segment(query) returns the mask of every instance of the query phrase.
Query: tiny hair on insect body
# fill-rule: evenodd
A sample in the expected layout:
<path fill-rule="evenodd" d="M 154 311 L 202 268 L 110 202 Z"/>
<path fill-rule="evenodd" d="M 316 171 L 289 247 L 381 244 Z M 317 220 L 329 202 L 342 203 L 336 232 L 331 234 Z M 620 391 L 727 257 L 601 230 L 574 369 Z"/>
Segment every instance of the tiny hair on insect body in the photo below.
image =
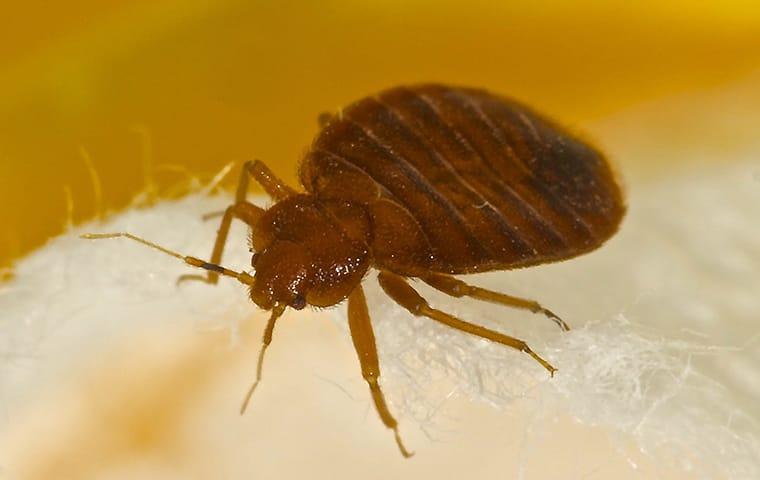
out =
<path fill-rule="evenodd" d="M 467 297 L 544 315 L 563 331 L 571 329 L 565 321 L 538 302 L 470 285 L 456 276 L 490 271 L 514 269 L 572 258 L 596 249 L 616 232 L 626 210 L 619 182 L 603 154 L 542 115 L 517 102 L 479 89 L 428 84 L 392 88 L 362 99 L 341 110 L 341 115 L 319 115 L 320 130 L 300 165 L 300 190 L 287 185 L 259 160 L 244 163 L 233 203 L 223 213 L 211 256 L 206 260 L 181 254 L 126 232 L 82 235 L 86 239 L 127 238 L 177 258 L 206 272 L 180 276 L 179 281 L 200 281 L 215 285 L 221 276 L 233 278 L 247 287 L 251 301 L 271 314 L 265 328 L 254 381 L 241 406 L 242 414 L 261 379 L 265 353 L 273 338 L 276 322 L 288 308 L 327 307 L 348 301 L 348 328 L 379 419 L 391 430 L 402 456 L 411 456 L 401 439 L 397 421 L 389 408 L 379 382 L 381 372 L 372 324 L 362 284 L 368 270 L 377 269 L 379 284 L 386 295 L 410 313 L 523 352 L 553 376 L 556 369 L 525 342 L 434 308 L 410 285 L 410 278 L 419 280 L 452 297 Z M 230 226 L 234 218 L 250 227 L 253 274 L 221 266 Z M 247 201 L 249 181 L 257 182 L 275 202 L 267 210 Z"/>

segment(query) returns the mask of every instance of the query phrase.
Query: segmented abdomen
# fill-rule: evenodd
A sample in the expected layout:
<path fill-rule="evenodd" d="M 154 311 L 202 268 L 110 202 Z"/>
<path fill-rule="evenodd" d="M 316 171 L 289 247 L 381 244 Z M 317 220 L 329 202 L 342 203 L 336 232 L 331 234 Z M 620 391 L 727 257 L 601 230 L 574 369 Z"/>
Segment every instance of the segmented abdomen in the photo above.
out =
<path fill-rule="evenodd" d="M 431 85 L 393 88 L 350 105 L 328 123 L 315 140 L 301 167 L 301 179 L 306 190 L 318 196 L 327 195 L 368 203 L 379 194 L 402 206 L 415 220 L 430 246 L 428 264 L 412 266 L 454 274 L 525 266 L 573 257 L 598 247 L 616 231 L 625 210 L 619 186 L 603 155 L 546 119 L 515 102 L 479 90 Z"/>

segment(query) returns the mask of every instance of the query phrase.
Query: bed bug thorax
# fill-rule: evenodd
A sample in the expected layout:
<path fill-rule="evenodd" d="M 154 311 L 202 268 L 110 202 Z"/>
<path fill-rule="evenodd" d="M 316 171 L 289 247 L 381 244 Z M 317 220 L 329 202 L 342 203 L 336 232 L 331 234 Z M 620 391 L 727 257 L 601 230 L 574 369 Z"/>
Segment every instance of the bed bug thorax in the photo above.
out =
<path fill-rule="evenodd" d="M 354 208 L 346 202 L 329 201 L 318 203 L 311 194 L 296 194 L 282 200 L 263 213 L 252 229 L 252 248 L 256 252 L 252 258 L 252 265 L 256 272 L 250 290 L 251 299 L 262 309 L 269 310 L 276 304 L 284 304 L 299 311 L 307 304 L 323 308 L 342 302 L 360 282 L 370 266 L 369 244 L 370 236 L 370 227 L 365 213 L 361 207 Z"/>
<path fill-rule="evenodd" d="M 186 264 L 206 270 L 205 275 L 184 275 L 179 280 L 197 279 L 213 284 L 223 275 L 248 285 L 252 302 L 271 313 L 265 329 L 254 382 L 243 402 L 242 413 L 261 378 L 264 354 L 272 339 L 275 323 L 287 308 L 299 310 L 306 306 L 327 307 L 348 300 L 348 325 L 363 373 L 381 421 L 393 432 L 402 455 L 411 456 L 400 440 L 397 421 L 389 410 L 379 383 L 380 369 L 372 326 L 361 283 L 370 267 L 379 271 L 378 280 L 386 295 L 410 313 L 527 353 L 552 375 L 557 370 L 521 340 L 469 322 L 432 307 L 407 281 L 413 277 L 451 296 L 473 298 L 546 315 L 563 330 L 570 329 L 564 321 L 537 302 L 469 285 L 452 275 L 516 268 L 567 259 L 596 249 L 616 231 L 626 208 L 613 172 L 603 155 L 544 117 L 522 105 L 480 90 L 432 85 L 393 88 L 354 103 L 334 117 L 320 116 L 321 129 L 300 166 L 300 183 L 305 191 L 299 193 L 284 183 L 260 160 L 244 164 L 234 201 L 224 212 L 209 261 L 178 253 L 128 233 L 86 234 L 85 239 L 126 237 L 183 260 Z M 232 218 L 240 219 L 250 227 L 253 274 L 220 266 Z M 275 203 L 266 210 L 246 200 L 250 178 L 260 184 Z"/>

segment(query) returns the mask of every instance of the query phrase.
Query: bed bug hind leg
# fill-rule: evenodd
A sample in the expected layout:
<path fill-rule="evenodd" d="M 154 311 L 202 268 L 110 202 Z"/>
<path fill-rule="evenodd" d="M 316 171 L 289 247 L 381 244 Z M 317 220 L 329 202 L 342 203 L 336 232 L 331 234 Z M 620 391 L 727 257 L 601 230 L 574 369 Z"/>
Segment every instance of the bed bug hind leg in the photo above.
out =
<path fill-rule="evenodd" d="M 402 455 L 407 459 L 414 454 L 406 449 L 401 440 L 398 429 L 398 423 L 389 410 L 380 386 L 378 382 L 380 375 L 379 363 L 374 335 L 365 297 L 360 285 L 353 290 L 348 299 L 348 322 L 353 343 L 360 362 L 362 375 L 369 387 L 377 411 L 384 425 L 393 431 L 397 445 Z"/>
<path fill-rule="evenodd" d="M 438 274 L 432 274 L 421 278 L 424 282 L 437 289 L 453 297 L 461 297 L 466 296 L 510 307 L 528 310 L 534 313 L 541 313 L 558 325 L 564 331 L 570 331 L 568 324 L 550 310 L 544 307 L 535 301 L 518 297 L 508 295 L 474 286 L 468 284 L 451 276 Z"/>
<path fill-rule="evenodd" d="M 378 277 L 380 285 L 388 296 L 415 316 L 425 316 L 450 327 L 516 349 L 529 355 L 549 372 L 553 376 L 557 369 L 538 355 L 523 341 L 480 326 L 469 323 L 442 311 L 432 308 L 428 303 L 414 288 L 410 286 L 405 278 L 387 271 L 381 271 Z"/>

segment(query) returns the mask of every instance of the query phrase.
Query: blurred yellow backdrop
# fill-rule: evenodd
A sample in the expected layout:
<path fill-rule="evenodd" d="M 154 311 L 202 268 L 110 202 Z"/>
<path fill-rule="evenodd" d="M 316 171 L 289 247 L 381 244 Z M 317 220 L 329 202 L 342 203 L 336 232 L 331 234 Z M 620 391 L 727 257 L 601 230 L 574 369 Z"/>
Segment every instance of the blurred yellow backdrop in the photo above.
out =
<path fill-rule="evenodd" d="M 66 188 L 72 192 L 75 221 L 91 217 L 95 211 L 94 196 L 82 149 L 88 154 L 102 182 L 106 205 L 111 209 L 123 207 L 144 185 L 143 161 L 148 137 L 154 165 L 180 165 L 195 173 L 213 173 L 229 162 L 261 157 L 286 179 L 295 181 L 295 166 L 316 131 L 316 116 L 376 90 L 401 83 L 435 81 L 480 86 L 524 100 L 581 131 L 586 123 L 642 101 L 680 91 L 722 84 L 760 66 L 760 6 L 754 1 L 697 2 L 677 1 L 640 2 L 574 1 L 492 2 L 472 0 L 466 2 L 418 1 L 209 1 L 191 0 L 117 1 L 71 0 L 67 2 L 19 2 L 5 7 L 0 27 L 0 264 L 5 264 L 62 230 L 66 215 Z M 177 173 L 158 176 L 163 185 L 178 181 Z"/>

